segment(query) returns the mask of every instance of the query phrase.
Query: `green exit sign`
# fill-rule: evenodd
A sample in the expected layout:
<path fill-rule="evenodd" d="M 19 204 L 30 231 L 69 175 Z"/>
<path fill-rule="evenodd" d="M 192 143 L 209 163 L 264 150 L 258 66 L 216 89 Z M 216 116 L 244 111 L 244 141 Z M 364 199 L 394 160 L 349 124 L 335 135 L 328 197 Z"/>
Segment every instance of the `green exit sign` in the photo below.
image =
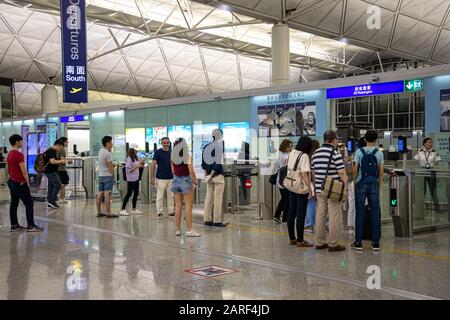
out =
<path fill-rule="evenodd" d="M 392 207 L 396 207 L 397 205 L 397 200 L 391 200 L 391 205 Z"/>
<path fill-rule="evenodd" d="M 405 92 L 411 92 L 422 91 L 424 88 L 424 83 L 423 79 L 416 79 L 412 80 L 406 80 L 404 81 L 405 87 Z"/>

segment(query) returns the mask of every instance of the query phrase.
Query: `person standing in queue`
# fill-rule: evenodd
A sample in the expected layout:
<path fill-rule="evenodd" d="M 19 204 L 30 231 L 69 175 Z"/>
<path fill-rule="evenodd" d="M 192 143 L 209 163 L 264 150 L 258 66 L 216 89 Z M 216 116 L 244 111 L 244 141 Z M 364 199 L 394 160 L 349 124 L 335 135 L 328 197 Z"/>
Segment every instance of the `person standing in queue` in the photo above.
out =
<path fill-rule="evenodd" d="M 59 206 L 56 202 L 59 191 L 60 193 L 61 184 L 61 180 L 58 171 L 59 165 L 64 165 L 67 161 L 60 159 L 59 155 L 60 151 L 64 148 L 64 143 L 60 140 L 56 140 L 51 148 L 47 149 L 44 154 L 44 161 L 46 165 L 44 171 L 46 177 L 48 182 L 47 189 L 47 208 L 59 208 Z"/>
<path fill-rule="evenodd" d="M 338 142 L 337 132 L 329 130 L 324 132 L 324 143 L 313 155 L 311 165 L 312 166 L 315 189 L 317 197 L 316 222 L 316 241 L 315 248 L 319 250 L 328 248 L 328 252 L 344 251 L 346 248 L 339 243 L 342 227 L 342 211 L 341 202 L 330 200 L 322 193 L 323 189 L 323 183 L 328 175 L 335 180 L 341 180 L 344 184 L 344 188 L 347 188 L 348 177 L 347 176 L 342 155 L 336 150 Z M 325 220 L 328 213 L 329 219 L 329 238 L 326 242 L 325 231 Z"/>
<path fill-rule="evenodd" d="M 294 169 L 300 175 L 306 188 L 306 193 L 296 193 L 292 191 L 289 191 L 289 207 L 287 225 L 291 245 L 295 245 L 299 247 L 312 247 L 312 244 L 304 240 L 304 230 L 308 199 L 312 197 L 313 195 L 310 171 L 311 171 L 309 154 L 310 154 L 312 147 L 312 139 L 307 136 L 301 136 L 297 143 L 295 149 L 290 152 L 287 163 L 288 167 L 288 171 Z"/>
<path fill-rule="evenodd" d="M 69 183 L 69 177 L 66 166 L 66 163 L 62 164 L 58 164 L 58 174 L 60 178 L 61 184 L 59 196 L 61 204 L 62 203 L 67 203 L 67 199 L 65 197 L 65 191 L 66 187 Z M 57 140 L 60 140 L 63 144 L 64 145 L 59 152 L 59 158 L 62 160 L 66 160 L 67 153 L 66 151 L 66 147 L 67 149 L 69 143 L 67 137 L 62 137 Z M 72 161 L 68 161 L 67 163 L 72 163 Z"/>
<path fill-rule="evenodd" d="M 354 165 L 353 170 L 353 176 L 355 176 L 355 201 L 356 213 L 355 242 L 350 246 L 357 251 L 362 251 L 362 243 L 366 198 L 368 201 L 370 211 L 372 230 L 372 245 L 373 251 L 380 251 L 381 224 L 380 209 L 380 192 L 382 188 L 383 174 L 383 169 L 384 158 L 383 154 L 376 146 L 376 142 L 378 138 L 378 133 L 373 130 L 369 130 L 365 135 L 366 147 L 362 147 L 357 150 L 353 161 Z"/>
<path fill-rule="evenodd" d="M 192 158 L 188 151 L 188 147 L 186 142 L 183 138 L 179 138 L 174 144 L 174 149 L 171 155 L 171 165 L 174 176 L 171 188 L 171 190 L 174 194 L 175 202 L 176 232 L 176 236 L 181 236 L 181 219 L 183 202 L 185 206 L 185 214 L 187 227 L 186 236 L 189 237 L 200 237 L 199 233 L 192 229 L 192 214 L 193 192 L 198 184 L 192 162 Z"/>
<path fill-rule="evenodd" d="M 17 134 L 15 134 L 9 137 L 9 141 L 12 147 L 11 151 L 9 152 L 6 160 L 8 168 L 9 179 L 7 183 L 10 190 L 11 201 L 10 204 L 10 212 L 11 232 L 18 232 L 22 231 L 33 232 L 40 232 L 45 229 L 36 225 L 34 221 L 34 210 L 33 201 L 29 186 L 29 178 L 25 161 L 24 156 L 19 150 L 23 147 L 23 140 L 21 136 Z M 17 209 L 21 199 L 26 209 L 26 217 L 28 226 L 25 228 L 19 224 L 17 214 Z"/>
<path fill-rule="evenodd" d="M 125 171 L 127 182 L 127 193 L 124 198 L 120 215 L 127 216 L 131 215 L 127 212 L 126 208 L 131 195 L 133 195 L 132 204 L 132 214 L 142 214 L 143 212 L 137 209 L 137 202 L 139 194 L 139 182 L 140 184 L 139 175 L 139 169 L 144 166 L 144 160 L 140 160 L 138 159 L 136 150 L 133 148 L 129 148 L 125 166 Z"/>
<path fill-rule="evenodd" d="M 316 212 L 316 206 L 317 200 L 314 187 L 312 187 L 312 197 L 308 198 L 307 211 L 305 227 L 305 233 L 309 233 L 310 234 L 314 233 L 315 220 Z M 311 160 L 312 156 L 316 150 L 320 147 L 320 142 L 317 140 L 313 140 L 312 143 L 312 148 L 310 153 L 309 154 Z"/>
<path fill-rule="evenodd" d="M 154 152 L 153 160 L 150 168 L 151 184 L 155 186 L 157 190 L 157 196 L 156 200 L 157 214 L 158 217 L 163 217 L 164 201 L 164 195 L 167 194 L 168 216 L 175 216 L 174 203 L 174 196 L 171 190 L 173 175 L 171 164 L 171 149 L 170 151 L 171 141 L 167 136 L 161 139 L 162 147 Z M 155 169 L 157 166 L 156 175 L 155 179 Z"/>
<path fill-rule="evenodd" d="M 113 146 L 113 140 L 111 136 L 104 136 L 102 139 L 103 148 L 101 148 L 98 155 L 99 167 L 99 192 L 96 199 L 97 212 L 97 217 L 117 218 L 120 215 L 112 214 L 111 211 L 111 193 L 113 189 L 114 181 L 114 165 L 111 151 Z M 104 198 L 106 210 L 106 213 L 102 213 L 101 209 L 102 199 Z"/>
<path fill-rule="evenodd" d="M 204 227 L 215 227 L 222 228 L 227 226 L 223 221 L 222 212 L 222 205 L 223 195 L 225 188 L 225 184 L 224 171 L 222 163 L 223 155 L 223 132 L 219 128 L 212 131 L 213 142 L 206 145 L 203 151 L 202 163 L 202 167 L 205 173 L 205 181 L 207 185 L 207 189 L 204 208 Z M 216 152 L 220 152 L 220 162 L 216 157 Z"/>
<path fill-rule="evenodd" d="M 432 138 L 428 137 L 423 140 L 423 147 L 415 156 L 415 160 L 420 161 L 420 165 L 427 169 L 431 169 L 435 167 L 436 163 L 442 159 L 434 149 L 433 151 L 433 142 Z M 432 197 L 435 210 L 440 211 L 440 207 L 438 199 L 436 190 L 437 182 L 436 175 L 436 171 L 431 171 L 429 177 L 425 177 L 424 186 L 424 195 L 426 195 L 427 188 L 425 187 L 428 185 Z"/>
<path fill-rule="evenodd" d="M 289 191 L 282 186 L 282 180 L 281 182 L 279 173 L 276 180 L 278 189 L 280 190 L 281 197 L 276 208 L 273 220 L 277 223 L 286 222 L 288 218 L 289 202 Z M 286 166 L 288 157 L 293 148 L 293 145 L 291 141 L 285 138 L 281 143 L 279 147 L 278 172 L 279 172 L 279 169 Z M 283 215 L 282 220 L 280 220 L 282 213 Z"/>

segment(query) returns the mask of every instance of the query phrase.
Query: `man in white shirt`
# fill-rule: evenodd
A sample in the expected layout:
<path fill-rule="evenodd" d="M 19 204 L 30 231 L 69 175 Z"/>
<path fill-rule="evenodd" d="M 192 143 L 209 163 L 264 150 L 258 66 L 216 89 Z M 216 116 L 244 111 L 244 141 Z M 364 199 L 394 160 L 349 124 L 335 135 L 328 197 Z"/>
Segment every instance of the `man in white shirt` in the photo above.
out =
<path fill-rule="evenodd" d="M 434 168 L 437 162 L 441 160 L 441 158 L 436 151 L 432 150 L 433 144 L 433 140 L 429 136 L 423 140 L 423 148 L 419 150 L 414 159 L 420 161 L 420 165 L 428 169 Z M 436 187 L 437 183 L 436 178 L 436 171 L 431 171 L 431 177 L 425 177 L 424 186 L 424 193 L 426 196 L 426 185 L 428 184 L 433 201 L 435 210 L 439 211 L 440 209 L 439 203 L 436 191 Z"/>

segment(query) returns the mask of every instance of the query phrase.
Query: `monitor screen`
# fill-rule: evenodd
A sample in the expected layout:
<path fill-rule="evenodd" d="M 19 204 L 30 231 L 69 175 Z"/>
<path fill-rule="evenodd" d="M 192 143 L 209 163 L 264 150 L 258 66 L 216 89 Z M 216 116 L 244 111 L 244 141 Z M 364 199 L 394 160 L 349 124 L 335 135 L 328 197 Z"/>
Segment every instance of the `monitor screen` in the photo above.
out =
<path fill-rule="evenodd" d="M 126 129 L 126 143 L 129 143 L 130 148 L 134 148 L 138 151 L 145 151 L 145 128 L 128 128 L 130 129 Z"/>

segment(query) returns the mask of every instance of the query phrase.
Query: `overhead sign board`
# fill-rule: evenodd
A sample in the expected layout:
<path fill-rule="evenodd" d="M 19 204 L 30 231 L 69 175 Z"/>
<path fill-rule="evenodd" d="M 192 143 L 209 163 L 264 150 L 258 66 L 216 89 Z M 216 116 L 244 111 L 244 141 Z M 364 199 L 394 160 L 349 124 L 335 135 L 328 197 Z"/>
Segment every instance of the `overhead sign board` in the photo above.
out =
<path fill-rule="evenodd" d="M 415 79 L 411 80 L 405 80 L 405 92 L 413 92 L 420 91 L 424 89 L 424 80 L 422 79 Z"/>
<path fill-rule="evenodd" d="M 360 84 L 360 85 L 344 87 L 327 89 L 327 99 L 338 99 L 343 98 L 362 97 L 367 96 L 389 94 L 400 93 L 404 92 L 404 81 L 398 81 L 394 82 L 377 83 L 367 84 Z"/>
<path fill-rule="evenodd" d="M 87 60 L 86 31 L 85 0 L 60 0 L 61 18 L 61 32 L 63 87 L 63 102 L 70 103 L 88 103 L 87 75 Z"/>
<path fill-rule="evenodd" d="M 63 123 L 67 123 L 83 121 L 85 120 L 85 115 L 73 115 L 75 116 L 70 116 L 60 117 L 60 122 Z"/>

